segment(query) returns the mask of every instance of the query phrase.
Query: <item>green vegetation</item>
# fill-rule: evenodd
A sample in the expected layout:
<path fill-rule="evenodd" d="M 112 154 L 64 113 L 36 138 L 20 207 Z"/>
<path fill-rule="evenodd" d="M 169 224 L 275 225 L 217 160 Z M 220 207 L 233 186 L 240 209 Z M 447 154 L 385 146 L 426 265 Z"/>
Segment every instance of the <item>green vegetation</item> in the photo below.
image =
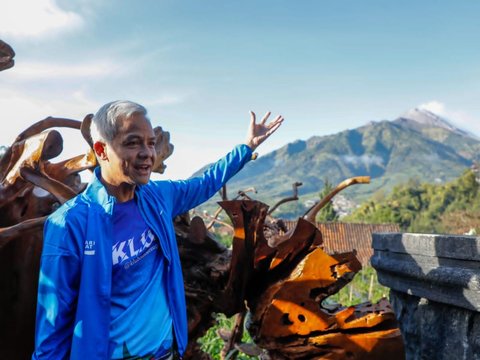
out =
<path fill-rule="evenodd" d="M 316 222 L 333 222 L 338 221 L 338 216 L 334 209 L 331 201 L 329 201 L 318 213 L 316 217 Z M 322 190 L 319 195 L 320 201 L 328 195 L 332 190 L 333 192 L 334 186 L 327 180 L 324 181 L 324 186 Z"/>
<path fill-rule="evenodd" d="M 221 351 L 224 346 L 224 341 L 218 336 L 217 331 L 220 329 L 225 329 L 229 330 L 233 329 L 234 325 L 234 317 L 228 318 L 222 314 L 217 314 L 216 317 L 217 324 L 208 330 L 206 334 L 198 340 L 201 345 L 201 350 L 207 353 L 215 360 L 219 360 Z M 236 359 L 245 360 L 253 359 L 257 359 L 257 357 L 253 357 L 246 355 L 240 352 L 236 358 Z M 245 330 L 242 338 L 242 342 L 247 343 L 253 343 L 247 331 Z"/>
<path fill-rule="evenodd" d="M 369 223 L 397 223 L 404 231 L 417 232 L 440 233 L 465 233 L 474 228 L 478 234 L 480 230 L 480 198 L 479 185 L 472 170 L 467 170 L 457 179 L 448 183 L 440 185 L 421 183 L 417 180 L 411 180 L 407 184 L 395 187 L 390 195 L 373 197 L 343 221 L 359 221 Z"/>
<path fill-rule="evenodd" d="M 223 234 L 215 233 L 217 240 L 218 241 L 227 247 L 231 247 L 233 242 L 233 236 L 230 234 Z"/>
<path fill-rule="evenodd" d="M 374 268 L 370 266 L 366 266 L 359 272 L 355 276 L 352 281 L 348 284 L 336 294 L 329 297 L 326 301 L 328 303 L 334 303 L 349 306 L 358 304 L 370 301 L 374 303 L 378 302 L 382 297 L 388 297 L 389 289 L 379 284 L 378 281 L 377 274 Z"/>

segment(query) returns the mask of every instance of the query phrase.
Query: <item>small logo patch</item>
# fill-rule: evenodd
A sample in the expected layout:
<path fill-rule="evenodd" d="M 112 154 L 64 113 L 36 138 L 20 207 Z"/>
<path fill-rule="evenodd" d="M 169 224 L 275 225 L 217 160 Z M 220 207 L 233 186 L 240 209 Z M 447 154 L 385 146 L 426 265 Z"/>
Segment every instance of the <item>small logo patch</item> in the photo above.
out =
<path fill-rule="evenodd" d="M 84 251 L 84 255 L 95 255 L 95 241 L 87 240 L 85 242 Z"/>

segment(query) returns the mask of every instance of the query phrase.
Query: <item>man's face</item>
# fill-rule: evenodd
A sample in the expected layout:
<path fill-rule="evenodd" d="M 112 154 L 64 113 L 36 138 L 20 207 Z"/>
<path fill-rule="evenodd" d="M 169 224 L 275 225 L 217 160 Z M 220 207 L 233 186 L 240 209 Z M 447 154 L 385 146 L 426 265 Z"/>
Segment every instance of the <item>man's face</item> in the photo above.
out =
<path fill-rule="evenodd" d="M 102 167 L 102 177 L 108 182 L 113 185 L 118 185 L 125 183 L 133 185 L 140 184 L 145 184 L 149 181 L 151 173 L 156 157 L 155 146 L 156 138 L 151 125 L 147 118 L 141 114 L 136 114 L 124 119 L 119 124 L 118 132 L 114 139 L 105 145 L 105 153 L 108 160 L 103 162 Z"/>

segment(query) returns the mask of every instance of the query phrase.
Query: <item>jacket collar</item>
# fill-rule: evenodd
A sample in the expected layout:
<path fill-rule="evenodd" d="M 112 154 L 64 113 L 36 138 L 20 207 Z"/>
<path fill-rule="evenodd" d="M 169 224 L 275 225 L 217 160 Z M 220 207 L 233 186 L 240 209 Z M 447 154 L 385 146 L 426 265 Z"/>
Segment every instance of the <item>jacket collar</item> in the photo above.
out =
<path fill-rule="evenodd" d="M 95 203 L 99 205 L 104 209 L 106 213 L 111 214 L 113 213 L 113 207 L 116 201 L 115 197 L 108 194 L 107 190 L 100 180 L 101 174 L 101 169 L 98 165 L 94 170 L 92 178 L 90 182 L 87 187 L 83 193 L 83 196 L 90 202 Z"/>
<path fill-rule="evenodd" d="M 113 209 L 114 205 L 117 201 L 115 197 L 108 194 L 107 190 L 100 180 L 101 174 L 101 169 L 98 165 L 94 170 L 93 175 L 83 194 L 87 201 L 98 204 L 105 210 L 105 212 L 111 215 L 113 213 Z M 135 190 L 136 195 L 139 196 L 141 192 L 140 190 L 144 185 L 136 185 Z"/>

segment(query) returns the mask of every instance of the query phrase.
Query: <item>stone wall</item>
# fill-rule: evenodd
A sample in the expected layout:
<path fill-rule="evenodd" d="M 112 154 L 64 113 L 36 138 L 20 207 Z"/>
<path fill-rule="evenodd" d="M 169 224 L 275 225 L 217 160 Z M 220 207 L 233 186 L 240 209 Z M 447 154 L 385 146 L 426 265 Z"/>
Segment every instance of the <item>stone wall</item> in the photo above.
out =
<path fill-rule="evenodd" d="M 400 324 L 405 343 L 407 360 L 453 360 L 457 359 L 480 360 L 480 237 L 419 234 L 373 234 L 374 254 L 370 262 L 377 271 L 380 283 L 391 289 L 390 299 Z"/>

